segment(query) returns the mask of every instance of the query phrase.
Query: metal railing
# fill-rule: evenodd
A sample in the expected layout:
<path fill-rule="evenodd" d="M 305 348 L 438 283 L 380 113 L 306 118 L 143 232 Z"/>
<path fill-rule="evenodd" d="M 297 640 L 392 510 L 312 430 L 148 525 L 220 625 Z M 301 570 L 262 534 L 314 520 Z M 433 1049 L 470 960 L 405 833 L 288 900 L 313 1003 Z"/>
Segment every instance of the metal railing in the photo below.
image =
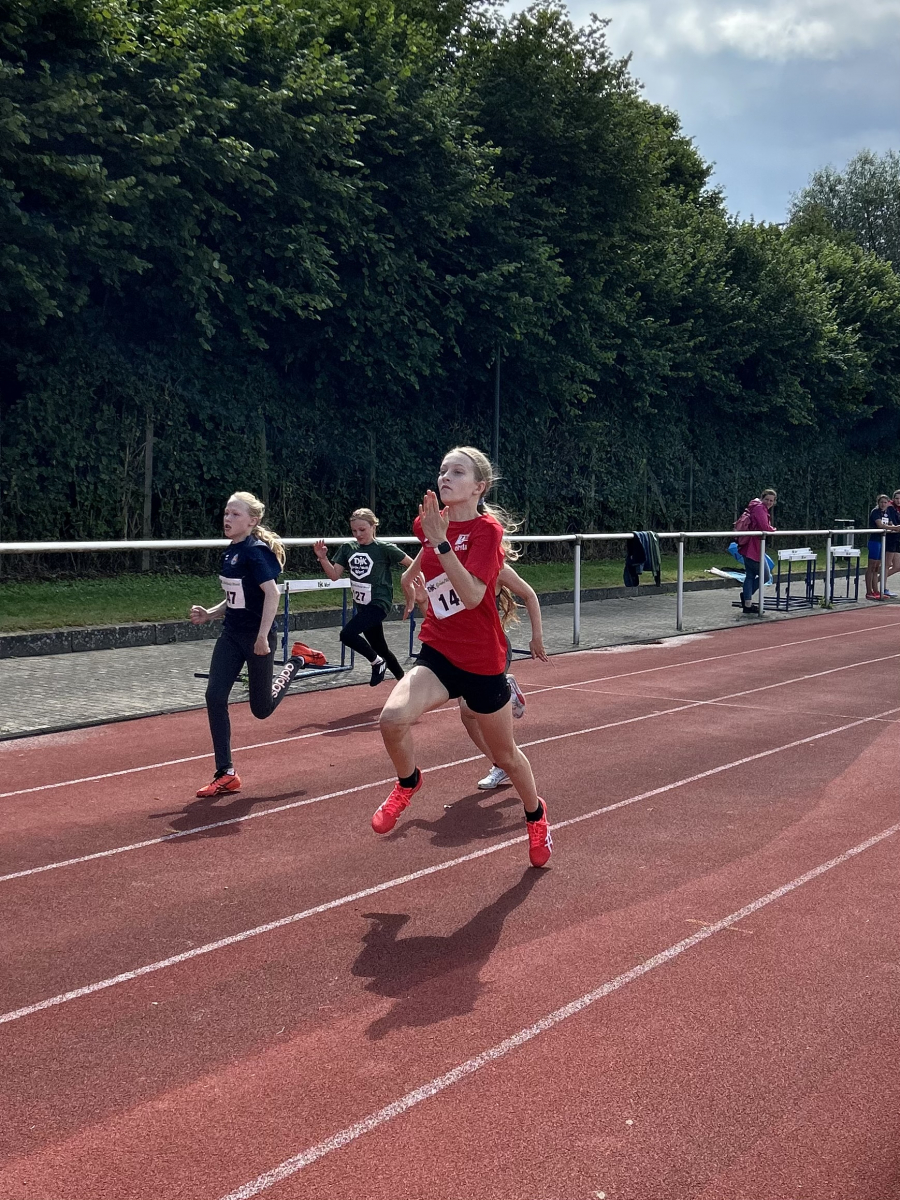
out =
<path fill-rule="evenodd" d="M 852 529 L 806 529 L 767 531 L 748 530 L 657 532 L 660 542 L 675 542 L 677 555 L 676 596 L 676 631 L 682 631 L 684 622 L 684 548 L 687 541 L 754 538 L 760 541 L 760 562 L 762 566 L 759 590 L 758 611 L 763 616 L 766 545 L 768 538 L 826 538 L 825 559 L 824 604 L 829 605 L 834 543 L 834 537 L 876 536 L 881 539 L 880 590 L 883 594 L 886 588 L 886 540 L 892 530 L 886 527 Z M 77 542 L 16 542 L 0 543 L 0 554 L 33 554 L 222 549 L 230 544 L 226 538 L 214 539 L 140 540 Z M 573 545 L 573 646 L 580 646 L 582 590 L 582 547 L 586 542 L 629 541 L 634 535 L 634 531 L 609 533 L 577 533 L 553 535 L 514 535 L 515 544 L 545 544 L 564 543 Z M 281 538 L 285 547 L 310 548 L 320 540 L 331 546 L 341 545 L 349 539 L 345 537 Z M 415 536 L 379 537 L 399 545 L 419 544 Z"/>

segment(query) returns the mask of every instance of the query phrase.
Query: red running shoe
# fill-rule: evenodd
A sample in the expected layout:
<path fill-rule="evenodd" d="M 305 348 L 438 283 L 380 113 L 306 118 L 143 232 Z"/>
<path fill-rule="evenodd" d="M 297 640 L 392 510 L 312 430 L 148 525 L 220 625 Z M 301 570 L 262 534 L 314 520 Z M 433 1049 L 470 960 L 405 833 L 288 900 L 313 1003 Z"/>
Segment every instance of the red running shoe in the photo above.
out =
<path fill-rule="evenodd" d="M 379 834 L 385 834 L 391 831 L 394 827 L 400 814 L 409 804 L 412 797 L 422 786 L 423 778 L 420 770 L 418 780 L 414 787 L 408 788 L 402 786 L 398 780 L 389 796 L 376 811 L 372 818 L 372 829 Z"/>
<path fill-rule="evenodd" d="M 209 784 L 199 789 L 195 795 L 199 798 L 208 798 L 223 794 L 240 792 L 241 786 L 241 779 L 236 773 L 224 773 L 215 777 Z"/>
<path fill-rule="evenodd" d="M 549 828 L 546 802 L 542 799 L 543 816 L 537 821 L 526 821 L 529 840 L 529 854 L 531 865 L 535 867 L 543 867 L 548 862 L 552 852 L 552 839 Z"/>

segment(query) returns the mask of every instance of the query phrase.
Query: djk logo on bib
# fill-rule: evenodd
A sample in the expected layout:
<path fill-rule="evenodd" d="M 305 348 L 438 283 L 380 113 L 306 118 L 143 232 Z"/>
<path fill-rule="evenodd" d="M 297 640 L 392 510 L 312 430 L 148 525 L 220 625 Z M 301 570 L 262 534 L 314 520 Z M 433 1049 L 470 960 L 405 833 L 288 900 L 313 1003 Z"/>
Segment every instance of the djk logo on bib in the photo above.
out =
<path fill-rule="evenodd" d="M 361 579 L 370 574 L 373 566 L 373 561 L 369 555 L 361 552 L 357 552 L 350 556 L 348 563 L 351 574 L 354 578 Z"/>

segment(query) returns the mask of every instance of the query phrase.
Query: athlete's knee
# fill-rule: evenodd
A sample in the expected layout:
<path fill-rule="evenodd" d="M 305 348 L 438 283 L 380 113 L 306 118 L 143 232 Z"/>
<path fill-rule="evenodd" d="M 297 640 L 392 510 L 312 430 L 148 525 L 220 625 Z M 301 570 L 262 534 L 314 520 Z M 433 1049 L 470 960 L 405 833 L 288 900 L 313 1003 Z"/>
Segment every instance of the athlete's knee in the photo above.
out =
<path fill-rule="evenodd" d="M 250 698 L 250 710 L 252 715 L 256 718 L 262 720 L 270 716 L 273 710 L 272 696 Z"/>
<path fill-rule="evenodd" d="M 516 768 L 524 760 L 524 756 L 520 750 L 514 745 L 512 746 L 504 746 L 493 752 L 492 757 L 494 763 L 508 773 Z"/>
<path fill-rule="evenodd" d="M 397 736 L 409 729 L 412 723 L 404 707 L 398 705 L 392 706 L 388 704 L 381 713 L 379 720 L 380 729 L 383 736 Z"/>
<path fill-rule="evenodd" d="M 341 628 L 339 635 L 339 640 L 345 645 L 349 645 L 349 637 L 353 635 L 348 635 L 348 631 L 345 626 L 344 628 Z"/>

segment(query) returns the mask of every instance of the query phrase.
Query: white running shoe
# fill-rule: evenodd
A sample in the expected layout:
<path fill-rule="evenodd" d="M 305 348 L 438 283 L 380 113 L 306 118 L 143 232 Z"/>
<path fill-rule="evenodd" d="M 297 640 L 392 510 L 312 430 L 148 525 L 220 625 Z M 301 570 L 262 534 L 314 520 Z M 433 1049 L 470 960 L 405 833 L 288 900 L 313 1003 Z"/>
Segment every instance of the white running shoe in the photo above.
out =
<path fill-rule="evenodd" d="M 507 674 L 506 678 L 511 690 L 512 708 L 513 718 L 520 719 L 525 716 L 526 704 L 526 700 L 515 678 L 512 674 Z"/>
<path fill-rule="evenodd" d="M 485 777 L 478 782 L 477 787 L 483 790 L 492 790 L 502 785 L 510 782 L 508 774 L 500 767 L 493 765 Z"/>

